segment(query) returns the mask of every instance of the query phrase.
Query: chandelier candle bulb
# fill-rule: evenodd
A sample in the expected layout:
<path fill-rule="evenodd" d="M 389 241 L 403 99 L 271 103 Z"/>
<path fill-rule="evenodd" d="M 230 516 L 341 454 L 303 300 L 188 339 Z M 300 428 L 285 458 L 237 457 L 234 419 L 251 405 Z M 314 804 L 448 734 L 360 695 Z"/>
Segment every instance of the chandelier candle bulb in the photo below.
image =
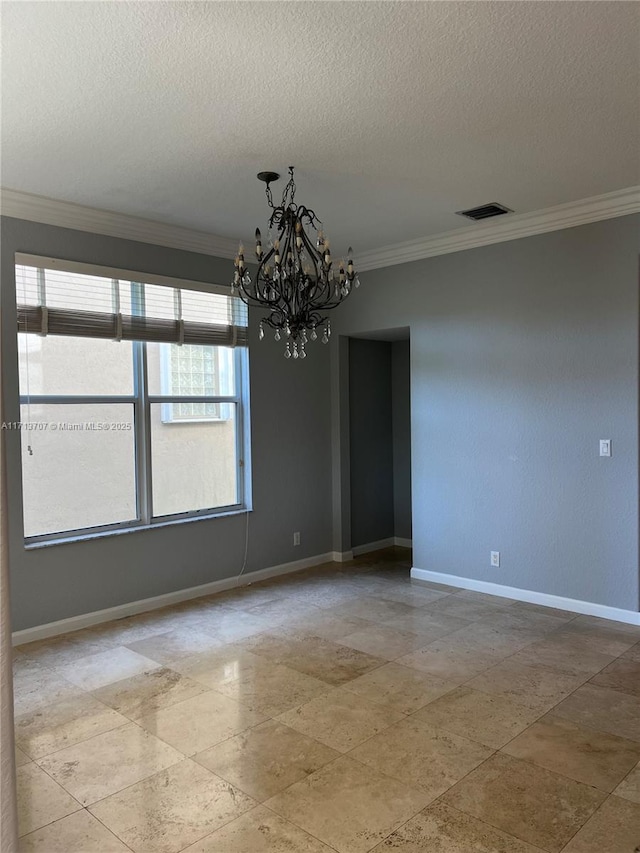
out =
<path fill-rule="evenodd" d="M 266 183 L 266 197 L 272 212 L 268 224 L 268 249 L 263 251 L 260 228 L 255 229 L 256 253 L 259 268 L 253 282 L 246 267 L 242 243 L 234 263 L 235 271 L 231 286 L 248 306 L 264 308 L 267 313 L 261 320 L 259 328 L 259 340 L 264 339 L 264 326 L 274 329 L 274 340 L 279 341 L 284 333 L 286 337 L 285 358 L 302 359 L 306 357 L 305 344 L 318 338 L 317 328 L 323 329 L 322 342 L 328 343 L 331 332 L 326 312 L 335 308 L 350 294 L 352 282 L 358 283 L 350 246 L 347 261 L 340 261 L 338 274 L 334 275 L 329 242 L 314 211 L 295 201 L 296 185 L 294 179 L 294 167 L 289 167 L 289 177 L 279 205 L 274 204 L 270 184 L 280 176 L 273 172 L 260 172 L 258 178 Z M 308 233 L 312 228 L 316 233 L 315 241 Z M 272 232 L 277 232 L 277 238 L 272 240 Z"/>
<path fill-rule="evenodd" d="M 354 275 L 354 267 L 352 258 L 353 250 L 350 246 L 348 252 L 347 271 L 352 279 Z"/>

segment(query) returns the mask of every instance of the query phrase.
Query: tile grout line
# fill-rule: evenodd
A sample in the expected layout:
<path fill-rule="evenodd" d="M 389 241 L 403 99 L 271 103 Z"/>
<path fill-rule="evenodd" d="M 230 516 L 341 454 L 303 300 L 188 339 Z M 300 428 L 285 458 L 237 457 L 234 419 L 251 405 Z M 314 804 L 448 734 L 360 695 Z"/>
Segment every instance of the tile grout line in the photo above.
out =
<path fill-rule="evenodd" d="M 341 853 L 335 847 L 327 842 L 322 840 L 312 833 L 298 825 L 294 821 L 287 818 L 277 812 L 271 807 L 266 805 L 266 801 L 260 804 L 261 805 L 277 817 L 289 823 L 327 847 L 336 853 Z M 292 786 L 289 786 L 280 793 L 282 793 Z M 332 759 L 332 761 L 327 763 L 329 764 L 338 759 Z M 291 784 L 297 784 L 296 782 Z M 369 851 L 365 852 L 369 853 Z"/>
<path fill-rule="evenodd" d="M 131 853 L 135 853 L 131 847 L 115 832 L 106 825 L 99 817 L 89 810 L 88 805 L 83 809 L 95 820 L 101 825 L 116 838 L 129 850 L 131 850 Z"/>
<path fill-rule="evenodd" d="M 72 794 L 46 771 L 46 769 L 41 767 L 35 762 L 31 762 L 40 770 L 78 804 L 79 808 L 68 814 L 50 821 L 31 831 L 36 832 L 58 821 L 77 813 L 85 808 L 82 803 L 79 802 L 76 797 Z M 31 832 L 18 836 L 23 838 Z"/>
<path fill-rule="evenodd" d="M 593 818 L 597 815 L 598 812 L 602 809 L 612 796 L 614 796 L 611 791 L 592 813 L 587 819 L 578 829 L 561 849 L 560 853 L 564 852 L 575 838 L 589 822 Z"/>

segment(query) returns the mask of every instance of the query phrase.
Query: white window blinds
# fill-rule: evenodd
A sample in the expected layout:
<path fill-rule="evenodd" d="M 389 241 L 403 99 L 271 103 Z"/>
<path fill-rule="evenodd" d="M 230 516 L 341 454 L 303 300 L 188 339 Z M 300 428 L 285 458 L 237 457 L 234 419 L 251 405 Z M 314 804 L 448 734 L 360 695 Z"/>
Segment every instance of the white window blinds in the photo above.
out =
<path fill-rule="evenodd" d="M 152 341 L 165 343 L 210 345 L 231 347 L 247 345 L 247 308 L 239 298 L 230 296 L 219 287 L 164 278 L 31 256 L 16 255 L 16 295 L 19 332 L 123 340 Z"/>

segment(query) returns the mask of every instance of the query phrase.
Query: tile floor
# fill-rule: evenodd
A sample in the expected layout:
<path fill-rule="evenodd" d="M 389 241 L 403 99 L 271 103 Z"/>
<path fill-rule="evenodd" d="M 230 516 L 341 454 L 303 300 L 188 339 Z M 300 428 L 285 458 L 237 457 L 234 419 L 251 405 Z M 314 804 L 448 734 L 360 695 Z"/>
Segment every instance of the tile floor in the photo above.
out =
<path fill-rule="evenodd" d="M 46 853 L 349 853 L 633 853 L 640 848 L 640 628 L 410 579 L 407 551 L 383 551 L 344 565 L 333 564 L 15 649 L 16 729 L 22 851 Z"/>

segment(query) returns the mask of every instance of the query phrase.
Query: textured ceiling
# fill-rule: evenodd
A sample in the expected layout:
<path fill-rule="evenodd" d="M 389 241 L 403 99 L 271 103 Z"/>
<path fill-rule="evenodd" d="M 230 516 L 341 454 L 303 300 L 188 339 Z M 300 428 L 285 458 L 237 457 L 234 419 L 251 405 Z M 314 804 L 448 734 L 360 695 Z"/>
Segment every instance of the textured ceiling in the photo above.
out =
<path fill-rule="evenodd" d="M 265 219 L 264 187 L 255 180 L 257 170 L 297 166 L 298 200 L 316 209 L 341 252 L 349 241 L 360 251 L 467 226 L 453 211 L 496 200 L 521 213 L 640 184 L 640 4 L 625 2 L 3 2 L 2 7 L 2 184 L 6 187 L 227 236 L 248 238 Z"/>

